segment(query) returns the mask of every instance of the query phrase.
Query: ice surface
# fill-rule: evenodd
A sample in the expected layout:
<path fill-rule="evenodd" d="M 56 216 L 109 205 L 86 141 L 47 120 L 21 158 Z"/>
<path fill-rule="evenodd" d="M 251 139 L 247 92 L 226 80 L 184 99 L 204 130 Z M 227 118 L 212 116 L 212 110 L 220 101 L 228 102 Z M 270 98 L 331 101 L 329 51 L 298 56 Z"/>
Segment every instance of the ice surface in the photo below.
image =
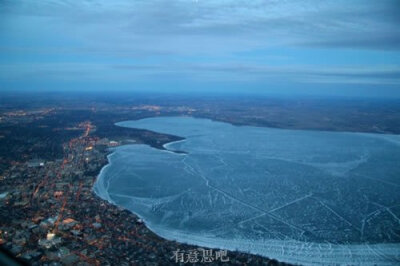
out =
<path fill-rule="evenodd" d="M 395 264 L 400 262 L 400 157 L 399 136 L 369 134 L 290 130 L 240 126 L 203 119 L 184 117 L 163 117 L 117 123 L 121 126 L 144 129 L 181 136 L 187 139 L 165 145 L 170 151 L 158 150 L 145 145 L 133 145 L 118 147 L 109 158 L 110 163 L 101 172 L 94 188 L 100 197 L 128 209 L 142 217 L 153 231 L 165 238 L 211 247 L 246 251 L 293 263 L 312 264 L 326 263 L 359 264 Z M 174 150 L 184 151 L 188 154 L 170 152 Z"/>

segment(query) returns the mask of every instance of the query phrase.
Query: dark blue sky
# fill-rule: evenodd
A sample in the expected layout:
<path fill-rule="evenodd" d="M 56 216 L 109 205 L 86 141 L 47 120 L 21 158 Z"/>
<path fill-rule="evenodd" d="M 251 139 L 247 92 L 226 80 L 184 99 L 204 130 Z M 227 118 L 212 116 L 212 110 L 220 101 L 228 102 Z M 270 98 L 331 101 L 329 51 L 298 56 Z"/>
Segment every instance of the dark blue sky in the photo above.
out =
<path fill-rule="evenodd" d="M 203 91 L 268 93 L 326 95 L 400 97 L 400 1 L 370 0 L 325 1 L 241 0 L 112 0 L 73 1 L 69 0 L 0 0 L 0 90 L 139 90 L 177 92 Z"/>

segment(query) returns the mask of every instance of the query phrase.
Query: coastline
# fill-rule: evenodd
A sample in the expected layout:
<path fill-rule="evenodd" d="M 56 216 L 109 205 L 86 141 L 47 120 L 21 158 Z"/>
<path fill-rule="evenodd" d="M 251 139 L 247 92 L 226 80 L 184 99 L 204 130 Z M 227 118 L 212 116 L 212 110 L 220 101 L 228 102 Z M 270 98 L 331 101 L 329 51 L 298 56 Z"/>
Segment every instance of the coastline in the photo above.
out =
<path fill-rule="evenodd" d="M 171 257 L 177 249 L 191 250 L 197 246 L 183 244 L 172 240 L 180 238 L 185 243 L 184 236 L 177 231 L 170 231 L 157 235 L 153 233 L 153 227 L 132 212 L 113 204 L 112 199 L 117 200 L 112 193 L 109 201 L 101 199 L 93 190 L 93 185 L 100 173 L 111 174 L 111 169 L 106 170 L 113 153 L 113 147 L 117 142 L 122 145 L 137 144 L 145 144 L 163 151 L 163 156 L 170 156 L 180 154 L 169 150 L 175 148 L 184 150 L 191 145 L 168 145 L 181 137 L 149 131 L 114 127 L 116 121 L 130 121 L 148 118 L 181 115 L 208 119 L 241 127 L 250 126 L 277 129 L 340 132 L 363 134 L 375 134 L 373 138 L 384 138 L 388 141 L 400 146 L 398 124 L 394 123 L 397 111 L 385 113 L 380 110 L 369 111 L 365 108 L 366 113 L 355 113 L 355 117 L 342 117 L 341 114 L 357 109 L 335 108 L 329 116 L 330 120 L 317 120 L 321 123 L 316 123 L 306 112 L 289 110 L 294 117 L 283 116 L 276 120 L 274 114 L 279 114 L 263 102 L 250 110 L 247 104 L 237 110 L 230 111 L 231 103 L 223 105 L 218 100 L 216 109 L 211 106 L 202 106 L 190 112 L 176 108 L 180 103 L 172 99 L 173 103 L 172 107 L 164 107 L 165 102 L 153 101 L 162 108 L 161 112 L 142 109 L 139 102 L 132 103 L 134 107 L 121 105 L 88 104 L 86 99 L 78 103 L 64 105 L 64 99 L 47 113 L 32 112 L 31 108 L 41 108 L 42 103 L 28 96 L 27 105 L 18 107 L 27 114 L 22 116 L 4 115 L 3 125 L 7 125 L 0 134 L 7 141 L 3 155 L 4 162 L 0 177 L 2 184 L 0 220 L 0 247 L 11 252 L 13 256 L 33 266 L 46 264 L 109 265 L 177 265 Z M 237 265 L 275 265 L 277 261 L 241 252 L 229 252 L 230 264 Z M 207 246 L 211 239 L 188 236 L 200 246 Z M 285 105 L 277 105 L 280 110 L 288 110 Z M 185 101 L 185 105 L 196 105 L 196 102 Z M 366 114 L 377 115 L 364 120 Z M 225 243 L 213 241 L 222 248 Z M 140 153 L 131 159 L 141 157 Z M 257 253 L 255 248 L 249 252 Z"/>
<path fill-rule="evenodd" d="M 165 151 L 172 152 L 172 153 L 184 155 L 188 153 L 184 151 L 174 150 L 169 149 L 169 145 L 170 147 L 171 145 L 176 143 L 185 142 L 186 140 L 187 139 L 183 139 L 181 140 L 173 141 L 163 144 L 162 147 L 163 147 Z"/>
<path fill-rule="evenodd" d="M 351 261 L 352 264 L 373 265 L 394 265 L 398 262 L 395 257 L 398 253 L 400 245 L 396 244 L 372 244 L 368 245 L 358 244 L 338 244 L 314 243 L 309 243 L 293 240 L 276 240 L 250 241 L 246 239 L 224 240 L 205 236 L 193 235 L 175 230 L 156 228 L 142 216 L 132 210 L 126 209 L 116 204 L 110 197 L 107 190 L 104 185 L 104 169 L 112 164 L 111 158 L 118 148 L 117 146 L 107 157 L 108 163 L 103 166 L 93 186 L 93 192 L 101 199 L 121 209 L 129 212 L 140 219 L 146 227 L 150 231 L 166 241 L 173 243 L 180 243 L 186 245 L 191 245 L 215 249 L 224 249 L 233 252 L 238 252 L 246 254 L 250 256 L 261 256 L 266 259 L 274 259 L 280 261 L 294 261 L 291 263 L 310 265 L 318 265 L 322 262 L 315 259 L 315 254 L 325 249 L 326 253 L 321 255 L 326 259 L 323 263 L 342 264 L 349 263 L 349 254 L 354 254 L 358 255 L 357 260 Z M 382 250 L 389 251 L 392 257 L 383 262 L 380 260 L 376 260 L 376 254 L 382 254 Z M 162 145 L 166 146 L 177 141 L 173 141 Z M 301 255 L 298 251 L 301 250 Z"/>
<path fill-rule="evenodd" d="M 110 159 L 119 147 L 126 146 L 126 144 L 107 150 L 104 155 L 107 159 L 107 161 L 101 168 L 95 180 L 91 189 L 92 193 L 99 202 L 104 202 L 111 207 L 117 209 L 121 213 L 128 213 L 135 221 L 135 225 L 143 226 L 142 230 L 150 234 L 155 234 L 152 238 L 165 243 L 170 249 L 175 247 L 175 250 L 179 250 L 208 249 L 213 248 L 211 249 L 217 250 L 223 248 L 218 246 L 212 247 L 208 246 L 201 242 L 195 243 L 190 243 L 190 241 L 179 241 L 179 239 L 171 238 L 157 232 L 147 220 L 139 214 L 115 204 L 109 195 L 106 189 L 103 178 L 105 169 L 111 165 L 112 163 Z M 237 263 L 244 258 L 247 262 L 252 261 L 257 265 L 290 265 L 290 264 L 278 261 L 263 255 L 256 254 L 251 252 L 245 252 L 234 249 L 226 248 L 230 261 L 233 265 L 242 265 L 242 263 Z M 168 144 L 186 140 L 180 140 L 176 141 L 172 141 L 164 144 L 166 147 Z M 176 153 L 172 151 L 165 149 L 160 149 L 161 151 Z M 173 252 L 169 253 L 172 257 Z M 208 263 L 206 264 L 215 265 L 212 263 Z M 130 144 L 134 146 L 139 144 Z M 150 147 L 156 149 L 158 148 L 152 147 Z"/>
<path fill-rule="evenodd" d="M 378 257 L 383 256 L 390 256 L 383 262 L 389 266 L 397 262 L 398 256 L 396 252 L 399 248 L 398 244 L 387 243 L 366 245 L 362 244 L 336 244 L 308 243 L 299 241 L 291 240 L 286 241 L 282 240 L 276 240 L 250 241 L 242 238 L 239 243 L 232 244 L 232 240 L 226 240 L 209 238 L 176 231 L 164 230 L 160 227 L 156 228 L 143 217 L 136 213 L 132 210 L 128 210 L 143 221 L 146 227 L 158 236 L 168 241 L 179 242 L 184 244 L 204 246 L 210 248 L 223 248 L 232 251 L 240 251 L 248 254 L 257 255 L 267 258 L 267 256 L 283 261 L 292 261 L 295 263 L 303 263 L 307 264 L 322 263 L 319 261 L 313 261 L 313 254 L 320 252 L 322 247 L 328 251 L 321 256 L 330 257 L 327 261 L 330 263 L 348 263 L 348 254 L 358 254 L 357 260 L 352 261 L 352 263 L 373 264 L 382 263 L 382 260 L 373 260 Z M 104 180 L 100 180 L 102 186 L 94 188 L 96 195 L 112 204 L 115 204 L 110 197 L 104 185 Z M 151 145 L 145 144 L 152 148 L 174 153 L 180 153 L 169 149 L 171 144 L 185 141 L 185 139 L 164 143 L 161 148 L 152 147 Z M 111 158 L 116 150 L 114 150 L 107 157 L 108 162 L 101 170 L 94 185 L 98 184 L 99 179 L 103 178 L 104 171 L 112 162 Z M 382 135 L 394 135 L 392 134 L 381 134 L 377 137 L 374 133 L 352 132 L 343 132 L 341 133 L 366 135 L 366 136 L 383 138 Z M 308 259 L 297 255 L 293 256 L 300 248 L 303 253 L 309 254 L 304 257 L 311 257 Z M 380 251 L 384 250 L 389 251 L 382 254 Z M 124 126 L 115 124 L 118 126 Z M 385 138 L 389 142 L 390 140 Z"/>

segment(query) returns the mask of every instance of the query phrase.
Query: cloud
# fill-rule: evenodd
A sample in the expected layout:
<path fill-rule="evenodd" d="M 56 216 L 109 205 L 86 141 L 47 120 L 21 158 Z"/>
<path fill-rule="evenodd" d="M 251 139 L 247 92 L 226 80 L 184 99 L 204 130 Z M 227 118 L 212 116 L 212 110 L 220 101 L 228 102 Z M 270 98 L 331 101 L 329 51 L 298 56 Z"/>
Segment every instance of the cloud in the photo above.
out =
<path fill-rule="evenodd" d="M 88 1 L 26 1 L 19 0 L 15 1 L 2 1 L 1 15 L 32 17 L 36 16 L 44 18 L 39 26 L 45 31 L 57 31 L 78 41 L 84 47 L 93 47 L 107 50 L 111 45 L 117 52 L 122 50 L 134 52 L 141 51 L 149 51 L 180 54 L 197 53 L 202 54 L 240 51 L 259 48 L 284 45 L 291 46 L 339 47 L 374 49 L 399 49 L 400 45 L 399 13 L 400 7 L 397 1 L 306 1 L 296 2 L 292 1 L 258 0 L 251 1 L 233 0 L 201 0 L 197 1 L 189 0 L 106 1 L 102 0 Z"/>
<path fill-rule="evenodd" d="M 20 80 L 63 81 L 67 80 L 78 81 L 124 81 L 128 82 L 161 80 L 220 81 L 237 81 L 279 84 L 283 82 L 292 82 L 293 87 L 308 83 L 399 85 L 400 45 L 400 6 L 397 0 L 339 0 L 335 1 L 237 0 L 113 0 L 43 0 L 39 1 L 19 0 L 1 0 L 0 8 L 0 81 Z M 355 51 L 350 59 L 343 50 Z"/>
<path fill-rule="evenodd" d="M 174 79 L 189 80 L 196 82 L 204 80 L 213 81 L 247 81 L 251 82 L 258 81 L 267 83 L 273 81 L 277 84 L 284 82 L 309 83 L 377 84 L 390 85 L 400 85 L 400 66 L 389 65 L 368 67 L 362 66 L 329 66 L 295 65 L 274 66 L 262 64 L 212 64 L 208 63 L 198 64 L 191 63 L 187 64 L 178 63 L 174 64 L 98 64 L 76 63 L 54 63 L 50 64 L 12 64 L 0 66 L 0 80 L 28 81 L 32 80 L 75 81 L 84 80 L 118 82 L 123 81 L 146 81 L 156 76 L 162 78 L 158 81 L 165 79 Z"/>

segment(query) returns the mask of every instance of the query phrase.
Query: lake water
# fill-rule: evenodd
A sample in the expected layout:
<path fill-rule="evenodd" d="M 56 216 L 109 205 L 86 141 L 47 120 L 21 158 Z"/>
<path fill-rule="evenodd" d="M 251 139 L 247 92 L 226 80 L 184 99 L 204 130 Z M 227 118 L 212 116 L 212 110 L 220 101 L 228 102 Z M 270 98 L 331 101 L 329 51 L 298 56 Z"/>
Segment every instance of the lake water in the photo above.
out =
<path fill-rule="evenodd" d="M 185 140 L 164 145 L 167 150 L 158 150 L 145 145 L 129 145 L 116 148 L 109 158 L 109 164 L 102 169 L 94 188 L 97 195 L 142 217 L 151 230 L 164 238 L 214 248 L 236 249 L 266 256 L 287 262 L 309 264 L 327 263 L 358 264 L 395 264 L 400 262 L 400 137 L 396 135 L 289 130 L 246 126 L 235 126 L 225 123 L 187 117 L 160 117 L 117 123 L 118 126 L 143 129 L 185 137 Z M 172 152 L 183 150 L 186 154 Z"/>

